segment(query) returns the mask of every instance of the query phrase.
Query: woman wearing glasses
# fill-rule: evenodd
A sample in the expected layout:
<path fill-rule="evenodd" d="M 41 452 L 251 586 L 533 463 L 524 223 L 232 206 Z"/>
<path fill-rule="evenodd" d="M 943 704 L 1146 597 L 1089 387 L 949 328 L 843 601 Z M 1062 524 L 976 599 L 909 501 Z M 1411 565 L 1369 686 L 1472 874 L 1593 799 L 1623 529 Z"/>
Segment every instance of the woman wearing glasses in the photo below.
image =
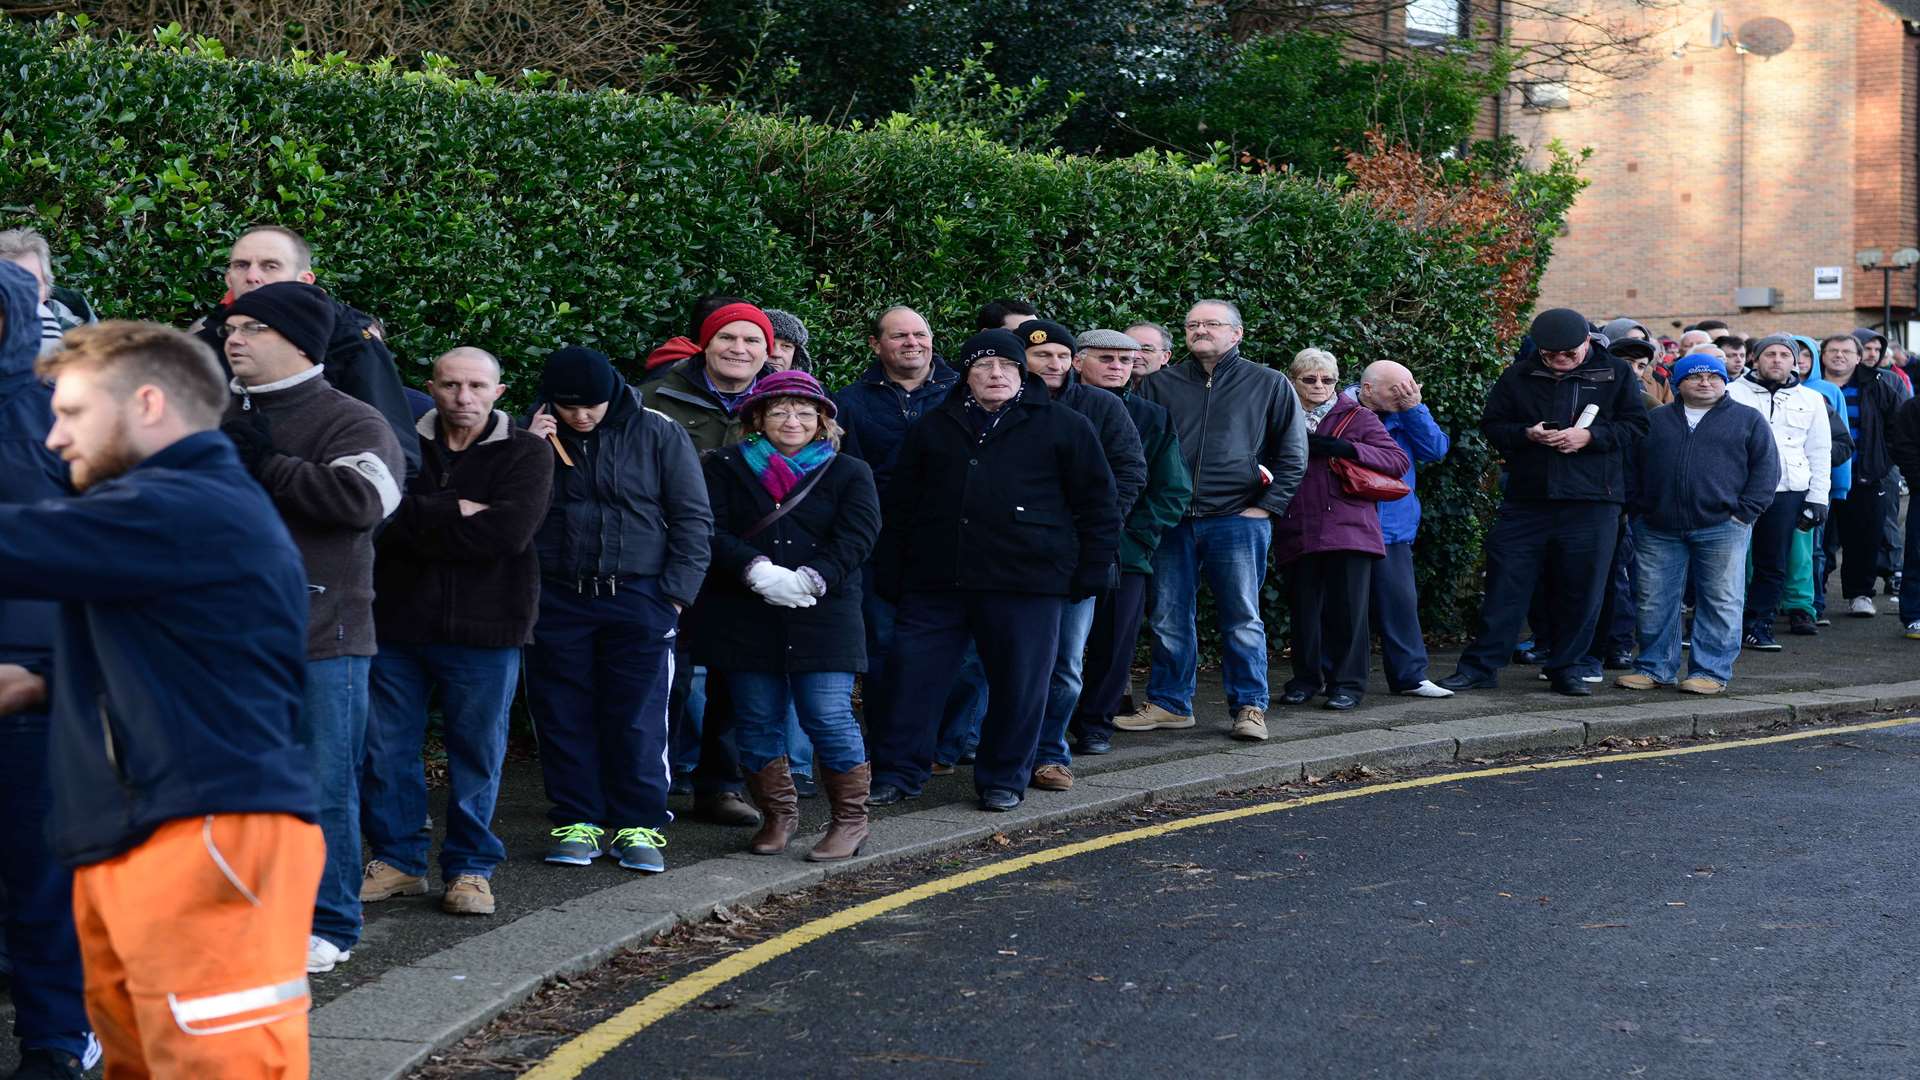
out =
<path fill-rule="evenodd" d="M 1294 356 L 1289 375 L 1301 400 L 1308 432 L 1308 463 L 1299 490 L 1273 529 L 1274 562 L 1285 574 L 1289 598 L 1293 676 L 1286 685 L 1281 703 L 1300 706 L 1324 690 L 1326 708 L 1344 711 L 1357 707 L 1364 692 L 1370 652 L 1368 605 L 1372 563 L 1386 555 L 1375 502 L 1348 494 L 1330 462 L 1336 458 L 1354 461 L 1364 468 L 1398 479 L 1411 467 L 1409 458 L 1371 410 L 1337 391 L 1338 365 L 1331 352 L 1310 347 Z"/>
<path fill-rule="evenodd" d="M 714 518 L 711 568 L 699 600 L 693 652 L 710 671 L 724 676 L 732 690 L 737 744 L 750 795 L 763 818 L 749 846 L 755 854 L 781 855 L 798 827 L 798 798 L 787 755 L 787 719 L 791 705 L 811 743 L 831 808 L 831 828 L 807 855 L 814 862 L 851 858 L 866 837 L 870 766 L 850 701 L 855 675 L 866 668 L 860 573 L 878 538 L 881 513 L 868 465 L 840 452 L 835 405 L 811 374 L 789 369 L 762 377 L 739 407 L 745 441 L 707 455 L 704 467 Z"/>

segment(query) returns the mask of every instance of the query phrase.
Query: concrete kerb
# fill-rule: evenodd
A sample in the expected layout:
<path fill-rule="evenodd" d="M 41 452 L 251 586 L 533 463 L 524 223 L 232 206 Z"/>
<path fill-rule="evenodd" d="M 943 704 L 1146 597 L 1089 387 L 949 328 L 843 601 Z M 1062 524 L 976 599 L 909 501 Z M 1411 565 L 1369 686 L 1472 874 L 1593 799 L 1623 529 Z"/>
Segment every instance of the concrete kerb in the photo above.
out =
<path fill-rule="evenodd" d="M 1650 700 L 1628 705 L 1489 716 L 1260 743 L 1220 743 L 1197 756 L 1086 776 L 1067 793 L 1035 793 L 1015 812 L 991 815 L 957 804 L 878 818 L 863 856 L 844 864 L 810 864 L 801 858 L 811 838 L 797 837 L 792 855 L 782 858 L 729 855 L 623 884 L 535 912 L 350 991 L 312 1014 L 313 1074 L 321 1080 L 387 1080 L 401 1076 L 440 1049 L 523 1001 L 546 981 L 592 968 L 613 954 L 681 923 L 701 920 L 718 908 L 745 905 L 879 865 L 964 847 L 997 832 L 1057 824 L 1148 802 L 1242 790 L 1365 766 L 1384 770 L 1521 751 L 1566 749 L 1618 737 L 1669 737 L 1732 731 L 1875 710 L 1920 707 L 1920 680 L 1910 682 L 1716 699 Z"/>

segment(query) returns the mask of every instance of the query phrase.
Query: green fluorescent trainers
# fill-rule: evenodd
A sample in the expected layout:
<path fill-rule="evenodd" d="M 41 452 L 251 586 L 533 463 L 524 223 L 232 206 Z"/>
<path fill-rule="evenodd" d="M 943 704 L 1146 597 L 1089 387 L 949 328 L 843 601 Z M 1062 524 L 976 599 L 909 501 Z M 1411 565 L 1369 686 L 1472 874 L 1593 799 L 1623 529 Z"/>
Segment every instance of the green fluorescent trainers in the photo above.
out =
<path fill-rule="evenodd" d="M 618 830 L 611 845 L 611 853 L 617 856 L 621 867 L 648 873 L 659 873 L 666 869 L 663 857 L 659 849 L 664 847 L 667 841 L 661 833 L 652 829 L 635 827 Z"/>
<path fill-rule="evenodd" d="M 552 830 L 550 835 L 557 838 L 546 854 L 545 862 L 557 864 L 585 866 L 603 854 L 599 838 L 604 834 L 604 830 L 589 823 L 579 822 Z"/>

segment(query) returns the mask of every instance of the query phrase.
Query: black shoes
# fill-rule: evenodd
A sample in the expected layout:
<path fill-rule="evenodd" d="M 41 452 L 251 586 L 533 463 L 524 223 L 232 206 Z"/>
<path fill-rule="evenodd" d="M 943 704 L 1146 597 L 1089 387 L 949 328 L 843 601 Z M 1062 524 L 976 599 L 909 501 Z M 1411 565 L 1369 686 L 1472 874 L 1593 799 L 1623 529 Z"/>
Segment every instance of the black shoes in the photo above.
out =
<path fill-rule="evenodd" d="M 1456 672 L 1436 681 L 1438 686 L 1456 692 L 1479 689 L 1497 689 L 1497 680 L 1493 678 L 1479 679 L 1460 671 Z"/>
<path fill-rule="evenodd" d="M 885 806 L 895 804 L 917 796 L 911 796 L 898 786 L 887 782 L 875 782 L 871 786 L 867 800 L 867 806 Z"/>
<path fill-rule="evenodd" d="M 1298 689 L 1289 689 L 1279 698 L 1282 705 L 1295 706 L 1304 704 L 1311 700 L 1314 692 Z"/>
<path fill-rule="evenodd" d="M 9 1075 L 9 1080 L 83 1080 L 85 1072 L 78 1059 L 61 1052 L 45 1049 L 36 1048 L 23 1051 L 18 1068 Z"/>
<path fill-rule="evenodd" d="M 1606 657 L 1602 665 L 1605 670 L 1631 670 L 1633 658 L 1631 652 L 1617 652 Z"/>
<path fill-rule="evenodd" d="M 1341 711 L 1349 711 L 1359 706 L 1360 700 L 1356 695 L 1344 692 L 1338 692 L 1328 697 L 1324 703 L 1323 707 L 1330 710 Z"/>
<path fill-rule="evenodd" d="M 1106 735 L 1090 733 L 1079 737 L 1073 745 L 1073 753 L 1077 756 L 1097 756 L 1111 753 L 1112 749 L 1111 741 Z"/>
<path fill-rule="evenodd" d="M 1006 812 L 1017 808 L 1022 801 L 1020 794 L 1003 789 L 993 788 L 980 792 L 978 805 L 981 810 L 991 812 Z"/>
<path fill-rule="evenodd" d="M 1510 661 L 1517 665 L 1539 666 L 1547 660 L 1547 655 L 1544 651 L 1531 647 L 1514 650 Z"/>
<path fill-rule="evenodd" d="M 691 816 L 696 820 L 719 825 L 746 828 L 759 826 L 761 819 L 759 812 L 747 802 L 743 794 L 733 791 L 695 793 Z"/>
<path fill-rule="evenodd" d="M 1812 615 L 1799 611 L 1789 612 L 1789 633 L 1798 636 L 1815 636 L 1819 633 Z"/>
<path fill-rule="evenodd" d="M 1592 686 L 1579 677 L 1574 677 L 1561 677 L 1551 680 L 1551 687 L 1554 692 L 1564 696 L 1577 697 L 1593 696 Z"/>

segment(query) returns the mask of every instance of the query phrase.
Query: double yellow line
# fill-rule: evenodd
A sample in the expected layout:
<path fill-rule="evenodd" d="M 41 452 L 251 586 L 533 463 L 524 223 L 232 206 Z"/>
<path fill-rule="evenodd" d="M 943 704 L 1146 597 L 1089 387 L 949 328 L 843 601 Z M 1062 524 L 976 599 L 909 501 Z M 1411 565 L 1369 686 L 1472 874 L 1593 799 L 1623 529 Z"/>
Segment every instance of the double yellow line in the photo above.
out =
<path fill-rule="evenodd" d="M 1019 856 L 918 885 L 819 918 L 725 958 L 664 987 L 555 1049 L 543 1063 L 525 1075 L 525 1080 L 573 1080 L 625 1042 L 711 990 L 813 942 L 924 900 L 1050 863 L 1197 828 L 1305 807 L 1376 795 L 1517 774 L 1708 753 L 1886 729 L 1920 723 L 1920 717 L 1904 717 L 1866 723 L 1809 730 L 1775 736 L 1631 753 L 1457 772 L 1315 794 L 1217 812 L 1114 833 Z"/>

